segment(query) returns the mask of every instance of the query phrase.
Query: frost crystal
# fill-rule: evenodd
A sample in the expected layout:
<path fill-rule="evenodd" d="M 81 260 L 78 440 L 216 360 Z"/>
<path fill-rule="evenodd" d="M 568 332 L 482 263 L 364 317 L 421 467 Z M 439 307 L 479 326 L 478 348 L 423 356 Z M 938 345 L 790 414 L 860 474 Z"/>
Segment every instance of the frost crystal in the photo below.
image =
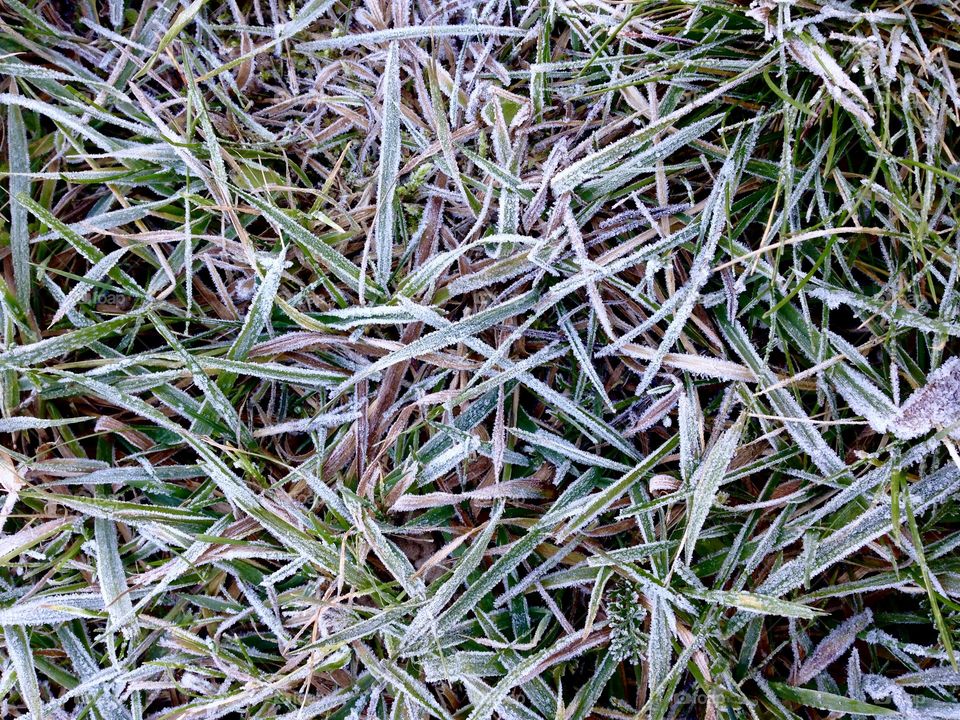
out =
<path fill-rule="evenodd" d="M 647 613 L 645 609 L 641 606 L 637 589 L 631 584 L 625 582 L 611 589 L 607 604 L 607 612 L 611 628 L 610 645 L 611 652 L 620 660 L 629 660 L 635 664 L 639 663 L 642 655 L 642 647 L 643 623 Z"/>
<path fill-rule="evenodd" d="M 891 431 L 900 439 L 913 439 L 936 428 L 949 428 L 951 438 L 960 440 L 960 427 L 955 427 L 960 421 L 960 358 L 953 357 L 928 376 L 926 385 L 913 393 L 890 424 Z"/>
<path fill-rule="evenodd" d="M 796 685 L 803 685 L 818 676 L 831 664 L 842 656 L 855 640 L 858 633 L 867 627 L 873 620 L 872 611 L 867 610 L 846 620 L 824 638 L 799 669 L 796 676 Z"/>

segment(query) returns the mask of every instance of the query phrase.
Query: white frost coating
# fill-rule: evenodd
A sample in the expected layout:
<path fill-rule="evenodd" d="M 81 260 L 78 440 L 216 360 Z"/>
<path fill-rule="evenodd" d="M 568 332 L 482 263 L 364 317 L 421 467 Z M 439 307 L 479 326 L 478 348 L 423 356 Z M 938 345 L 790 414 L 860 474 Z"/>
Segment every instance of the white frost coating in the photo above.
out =
<path fill-rule="evenodd" d="M 402 324 L 411 322 L 415 319 L 412 313 L 407 309 L 394 306 L 387 306 L 365 305 L 339 309 L 325 310 L 322 314 L 323 323 L 342 330 L 348 330 L 367 325 L 375 325 Z"/>
<path fill-rule="evenodd" d="M 394 28 L 379 31 L 326 38 L 321 40 L 301 43 L 295 48 L 300 52 L 307 52 L 334 49 L 342 49 L 362 44 L 377 44 L 400 40 L 481 35 L 512 36 L 524 36 L 528 32 L 521 28 L 507 27 L 496 25 L 481 25 L 424 25 Z"/>
<path fill-rule="evenodd" d="M 649 641 L 647 650 L 648 668 L 648 686 L 652 695 L 663 681 L 670 669 L 672 657 L 672 635 L 671 628 L 675 623 L 672 617 L 672 611 L 667 602 L 661 597 L 654 596 L 651 600 L 651 620 Z"/>
<path fill-rule="evenodd" d="M 7 109 L 7 153 L 9 174 L 10 222 L 9 231 L 13 270 L 17 296 L 21 304 L 25 306 L 29 305 L 32 280 L 30 276 L 30 242 L 29 219 L 27 209 L 18 199 L 21 194 L 29 196 L 30 190 L 30 158 L 25 126 L 19 106 L 13 105 Z"/>
<path fill-rule="evenodd" d="M 689 481 L 695 472 L 696 463 L 699 459 L 701 454 L 701 440 L 703 421 L 703 416 L 696 394 L 684 392 L 679 399 L 678 417 L 680 464 L 681 476 L 685 481 Z"/>
<path fill-rule="evenodd" d="M 608 409 L 614 411 L 614 406 L 607 394 L 602 381 L 596 371 L 589 353 L 579 336 L 568 313 L 560 319 L 560 325 L 568 339 L 572 351 L 580 364 L 580 369 L 599 395 Z"/>
<path fill-rule="evenodd" d="M 520 499 L 533 499 L 542 498 L 545 494 L 543 489 L 537 482 L 524 478 L 507 480 L 473 490 L 456 493 L 440 492 L 432 492 L 416 495 L 410 494 L 401 496 L 390 508 L 392 512 L 403 512 L 457 504 L 468 500 L 484 502 L 503 498 Z"/>
<path fill-rule="evenodd" d="M 677 121 L 697 108 L 707 104 L 753 77 L 759 75 L 767 66 L 775 51 L 770 52 L 731 80 L 700 96 L 691 102 L 666 115 L 630 136 L 621 139 L 565 168 L 555 176 L 551 184 L 555 193 L 560 194 L 573 190 L 581 183 L 598 174 L 614 162 L 634 151 L 648 140 L 669 127 L 674 126 Z"/>
<path fill-rule="evenodd" d="M 88 122 L 81 122 L 80 118 L 48 103 L 18 95 L 3 93 L 0 96 L 0 105 L 10 106 L 15 105 L 47 116 L 51 119 L 68 127 L 89 140 L 105 151 L 112 154 L 123 145 L 120 142 L 105 135 L 89 126 Z M 86 105 L 84 110 L 98 119 L 124 126 L 145 136 L 159 139 L 158 133 L 148 126 L 137 123 L 122 122 L 121 119 L 103 112 L 95 111 L 92 106 Z"/>
<path fill-rule="evenodd" d="M 823 539 L 816 548 L 811 563 L 810 574 L 817 574 L 874 540 L 892 530 L 891 508 L 887 504 L 866 512 L 853 522 Z M 943 501 L 956 491 L 960 485 L 960 470 L 951 465 L 922 479 L 911 487 L 911 501 L 915 514 L 919 515 L 936 504 Z M 763 582 L 756 592 L 778 596 L 803 585 L 806 575 L 804 565 L 804 560 L 801 556 L 786 563 Z"/>
<path fill-rule="evenodd" d="M 253 299 L 241 329 L 227 354 L 230 360 L 243 360 L 254 345 L 262 330 L 268 325 L 283 270 L 286 266 L 286 248 L 284 247 L 274 259 L 268 270 Z"/>
<path fill-rule="evenodd" d="M 78 302 L 82 300 L 91 287 L 109 273 L 126 252 L 127 248 L 122 247 L 105 256 L 92 267 L 80 282 L 75 285 L 61 302 L 50 323 L 52 327 L 74 309 Z"/>
<path fill-rule="evenodd" d="M 126 577 L 126 572 L 119 551 L 116 528 L 113 521 L 105 518 L 95 518 L 94 523 L 96 546 L 97 574 L 104 603 L 109 613 L 112 627 L 126 627 L 136 622 Z"/>
<path fill-rule="evenodd" d="M 385 286 L 390 274 L 392 259 L 394 224 L 394 199 L 396 191 L 401 152 L 400 115 L 400 68 L 397 43 L 393 42 L 389 45 L 384 73 L 383 110 L 381 121 L 380 156 L 377 190 L 377 206 L 375 224 L 375 234 L 377 258 L 377 278 L 379 283 Z"/>
<path fill-rule="evenodd" d="M 873 620 L 872 612 L 868 609 L 863 612 L 847 619 L 820 641 L 813 653 L 808 656 L 798 671 L 795 679 L 797 685 L 803 685 L 820 675 L 826 668 L 842 656 L 854 642 L 858 633 L 864 630 Z"/>
<path fill-rule="evenodd" d="M 784 425 L 797 445 L 806 453 L 817 468 L 826 475 L 840 475 L 846 470 L 846 464 L 826 442 L 815 427 L 805 422 L 784 421 Z M 769 387 L 776 385 L 778 381 L 776 377 L 763 362 L 750 341 L 745 330 L 737 321 L 733 323 L 720 323 L 723 333 L 734 349 L 757 376 L 762 386 Z M 792 393 L 781 387 L 767 393 L 772 407 L 779 416 L 786 418 L 804 418 L 806 414 L 794 397 Z"/>
<path fill-rule="evenodd" d="M 3 629 L 7 652 L 16 671 L 17 679 L 21 694 L 33 720 L 41 720 L 42 714 L 42 702 L 35 667 L 28 636 L 23 627 L 15 626 L 9 627 L 5 625 Z"/>
<path fill-rule="evenodd" d="M 897 413 L 897 409 L 889 398 L 873 383 L 864 375 L 850 366 L 840 365 L 833 370 L 829 375 L 837 390 L 855 412 L 866 420 L 873 429 L 879 433 L 886 432 L 888 425 L 893 417 Z"/>
<path fill-rule="evenodd" d="M 102 611 L 104 607 L 103 599 L 99 592 L 84 592 L 35 598 L 0 609 L 0 625 L 35 625 L 60 623 L 85 615 L 89 611 Z"/>
<path fill-rule="evenodd" d="M 606 195 L 625 185 L 655 162 L 664 160 L 673 153 L 705 135 L 722 120 L 722 115 L 715 115 L 696 122 L 669 135 L 658 142 L 654 142 L 648 147 L 630 156 L 622 162 L 615 165 L 591 182 L 586 182 L 585 186 L 588 191 L 602 195 Z"/>
<path fill-rule="evenodd" d="M 480 447 L 480 439 L 474 436 L 470 436 L 460 442 L 454 444 L 425 465 L 422 470 L 419 484 L 424 484 L 443 476 L 465 460 Z"/>
<path fill-rule="evenodd" d="M 129 224 L 147 217 L 156 210 L 170 204 L 170 199 L 136 204 L 122 209 L 108 211 L 89 217 L 77 222 L 66 224 L 66 228 L 82 237 L 93 235 Z M 40 242 L 63 237 L 64 233 L 56 228 L 35 237 L 34 242 Z"/>
<path fill-rule="evenodd" d="M 162 567 L 164 571 L 158 582 L 152 586 L 138 603 L 134 611 L 135 613 L 143 610 L 150 600 L 166 591 L 168 587 L 180 577 L 191 569 L 203 553 L 210 547 L 210 543 L 199 541 L 191 543 L 184 552 Z M 217 537 L 226 529 L 230 522 L 230 518 L 224 517 L 217 520 L 207 531 L 210 537 Z"/>
<path fill-rule="evenodd" d="M 255 590 L 242 581 L 239 577 L 235 577 L 237 583 L 247 601 L 260 619 L 275 635 L 282 645 L 286 645 L 290 642 L 290 638 L 283 625 L 280 619 L 272 609 L 267 606 L 257 594 Z"/>
<path fill-rule="evenodd" d="M 743 425 L 739 423 L 725 431 L 697 470 L 693 478 L 694 492 L 687 525 L 682 542 L 684 546 L 685 559 L 688 566 L 692 560 L 694 546 L 715 499 L 718 490 L 727 468 L 739 444 Z"/>
<path fill-rule="evenodd" d="M 842 305 L 876 314 L 897 327 L 905 327 L 923 331 L 945 333 L 955 337 L 960 336 L 960 323 L 930 319 L 920 312 L 901 307 L 892 312 L 888 303 L 878 298 L 857 294 L 847 290 L 820 283 L 806 290 L 806 294 L 823 302 L 831 309 L 835 309 Z"/>
<path fill-rule="evenodd" d="M 864 640 L 868 643 L 884 645 L 894 651 L 900 651 L 916 657 L 948 660 L 948 653 L 944 650 L 936 647 L 920 645 L 915 643 L 903 642 L 880 629 L 874 628 L 865 634 Z"/>
<path fill-rule="evenodd" d="M 353 698 L 354 688 L 349 688 L 345 690 L 338 690 L 329 694 L 325 697 L 308 705 L 276 718 L 276 720 L 311 720 L 321 714 L 339 706 Z"/>
<path fill-rule="evenodd" d="M 928 716 L 918 711 L 913 704 L 911 697 L 898 684 L 887 678 L 872 674 L 864 676 L 863 687 L 867 694 L 875 700 L 883 700 L 890 698 L 904 718 L 911 720 L 928 720 Z"/>
<path fill-rule="evenodd" d="M 274 25 L 274 33 L 276 38 L 281 39 L 290 38 L 306 28 L 315 20 L 325 13 L 333 3 L 333 0 L 309 0 L 296 11 L 296 16 L 292 20 Z"/>
<path fill-rule="evenodd" d="M 629 472 L 631 467 L 589 452 L 579 448 L 563 438 L 540 428 L 534 434 L 515 427 L 510 427 L 509 432 L 516 437 L 535 446 L 544 448 L 557 453 L 579 464 L 604 468 L 621 472 Z"/>
<path fill-rule="evenodd" d="M 754 149 L 761 127 L 759 123 L 753 126 L 746 137 L 740 136 L 720 170 L 715 180 L 715 184 L 703 214 L 709 217 L 709 223 L 702 227 L 704 238 L 703 244 L 692 262 L 689 272 L 689 280 L 680 293 L 682 300 L 664 334 L 655 355 L 649 362 L 635 390 L 638 395 L 646 389 L 660 368 L 666 355 L 680 336 L 700 297 L 700 292 L 711 275 L 711 265 L 721 237 L 727 224 L 727 208 L 726 199 L 730 188 L 735 187 L 744 168 Z"/>
<path fill-rule="evenodd" d="M 949 666 L 927 668 L 919 671 L 898 676 L 895 682 L 902 687 L 936 687 L 940 688 L 960 686 L 960 673 Z"/>
<path fill-rule="evenodd" d="M 838 103 L 868 127 L 872 127 L 873 121 L 869 113 L 870 103 L 857 86 L 823 47 L 819 45 L 808 45 L 800 38 L 792 38 L 787 41 L 786 45 L 791 55 L 803 66 L 822 79 L 828 92 Z"/>
<path fill-rule="evenodd" d="M 253 437 L 262 437 L 290 433 L 305 433 L 332 428 L 357 420 L 361 416 L 357 410 L 350 409 L 342 412 L 323 413 L 314 417 L 282 423 L 258 429 L 253 433 Z"/>
<path fill-rule="evenodd" d="M 913 393 L 890 423 L 890 430 L 900 439 L 912 439 L 938 428 L 950 428 L 950 437 L 960 440 L 960 427 L 953 427 L 960 422 L 960 358 L 954 357 L 946 361 L 943 365 L 928 376 L 926 385 Z"/>
<path fill-rule="evenodd" d="M 51 428 L 78 422 L 82 422 L 89 419 L 85 417 L 56 419 L 44 419 L 25 416 L 0 419 L 0 433 L 9 433 L 27 430 Z"/>
<path fill-rule="evenodd" d="M 102 669 L 77 636 L 66 625 L 58 629 L 58 636 L 70 660 L 76 675 L 84 682 L 72 691 L 76 692 L 87 686 L 88 691 L 81 694 L 96 706 L 103 720 L 130 720 L 130 712 L 118 701 L 117 693 L 122 690 L 122 684 L 109 682 L 109 677 L 116 669 Z"/>
<path fill-rule="evenodd" d="M 865 697 L 862 685 L 862 674 L 860 666 L 860 659 L 858 650 L 853 648 L 849 656 L 847 664 L 847 692 L 850 697 L 857 700 L 864 701 Z"/>

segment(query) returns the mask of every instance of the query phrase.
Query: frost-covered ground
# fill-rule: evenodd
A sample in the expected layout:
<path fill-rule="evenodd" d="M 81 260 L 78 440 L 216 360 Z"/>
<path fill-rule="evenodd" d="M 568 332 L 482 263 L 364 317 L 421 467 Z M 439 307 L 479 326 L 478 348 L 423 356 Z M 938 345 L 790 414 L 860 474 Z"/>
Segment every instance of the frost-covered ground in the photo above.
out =
<path fill-rule="evenodd" d="M 864 3 L 586 0 L 369 2 L 232 0 L 3 0 L 0 4 L 0 266 L 0 485 L 0 717 L 42 720 L 600 720 L 882 717 L 960 719 L 960 502 L 960 231 L 960 7 L 955 3 Z"/>

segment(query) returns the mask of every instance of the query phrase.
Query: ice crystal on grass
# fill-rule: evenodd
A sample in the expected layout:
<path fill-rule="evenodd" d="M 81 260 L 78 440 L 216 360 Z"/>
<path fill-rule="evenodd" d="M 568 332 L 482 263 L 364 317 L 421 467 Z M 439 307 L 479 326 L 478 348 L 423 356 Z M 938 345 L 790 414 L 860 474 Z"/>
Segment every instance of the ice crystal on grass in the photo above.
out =
<path fill-rule="evenodd" d="M 725 432 L 709 451 L 690 481 L 693 488 L 688 520 L 681 543 L 686 563 L 690 564 L 696 543 L 713 504 L 731 459 L 738 446 L 741 436 L 741 422 Z"/>
<path fill-rule="evenodd" d="M 955 655 L 959 491 L 958 167 L 957 12 L 949 3 L 852 5 L 840 2 L 515 3 L 171 0 L 157 3 L 0 2 L 0 279 L 0 716 L 41 720 L 322 720 L 684 718 L 956 717 L 960 698 Z"/>
<path fill-rule="evenodd" d="M 792 57 L 810 71 L 821 78 L 830 95 L 843 107 L 868 127 L 873 126 L 873 119 L 870 115 L 870 103 L 859 87 L 844 71 L 821 44 L 809 44 L 802 39 L 796 37 L 787 40 L 786 45 Z"/>
<path fill-rule="evenodd" d="M 798 670 L 794 679 L 796 684 L 801 685 L 805 684 L 816 677 L 835 661 L 840 658 L 853 643 L 857 634 L 867 628 L 873 622 L 873 614 L 868 608 L 864 612 L 847 619 L 820 641 L 813 652 L 806 658 Z"/>
<path fill-rule="evenodd" d="M 386 64 L 384 69 L 383 110 L 381 120 L 381 150 L 377 189 L 376 252 L 377 279 L 381 285 L 385 285 L 390 273 L 394 237 L 394 197 L 397 189 L 398 173 L 401 147 L 400 68 L 397 42 L 391 42 L 388 47 Z"/>
<path fill-rule="evenodd" d="M 606 605 L 606 609 L 611 635 L 610 645 L 611 651 L 618 659 L 630 661 L 636 665 L 645 655 L 645 636 L 644 625 L 647 612 L 641 604 L 638 591 L 630 582 L 619 582 L 609 591 Z"/>
<path fill-rule="evenodd" d="M 832 369 L 830 376 L 837 390 L 855 412 L 864 418 L 875 431 L 882 433 L 886 431 L 897 411 L 890 399 L 883 393 L 864 375 L 851 367 L 839 365 Z"/>
<path fill-rule="evenodd" d="M 960 440 L 960 369 L 960 358 L 952 357 L 927 376 L 926 383 L 920 388 L 913 392 L 890 423 L 891 431 L 901 439 L 912 439 L 934 430 L 947 430 L 951 438 Z"/>

